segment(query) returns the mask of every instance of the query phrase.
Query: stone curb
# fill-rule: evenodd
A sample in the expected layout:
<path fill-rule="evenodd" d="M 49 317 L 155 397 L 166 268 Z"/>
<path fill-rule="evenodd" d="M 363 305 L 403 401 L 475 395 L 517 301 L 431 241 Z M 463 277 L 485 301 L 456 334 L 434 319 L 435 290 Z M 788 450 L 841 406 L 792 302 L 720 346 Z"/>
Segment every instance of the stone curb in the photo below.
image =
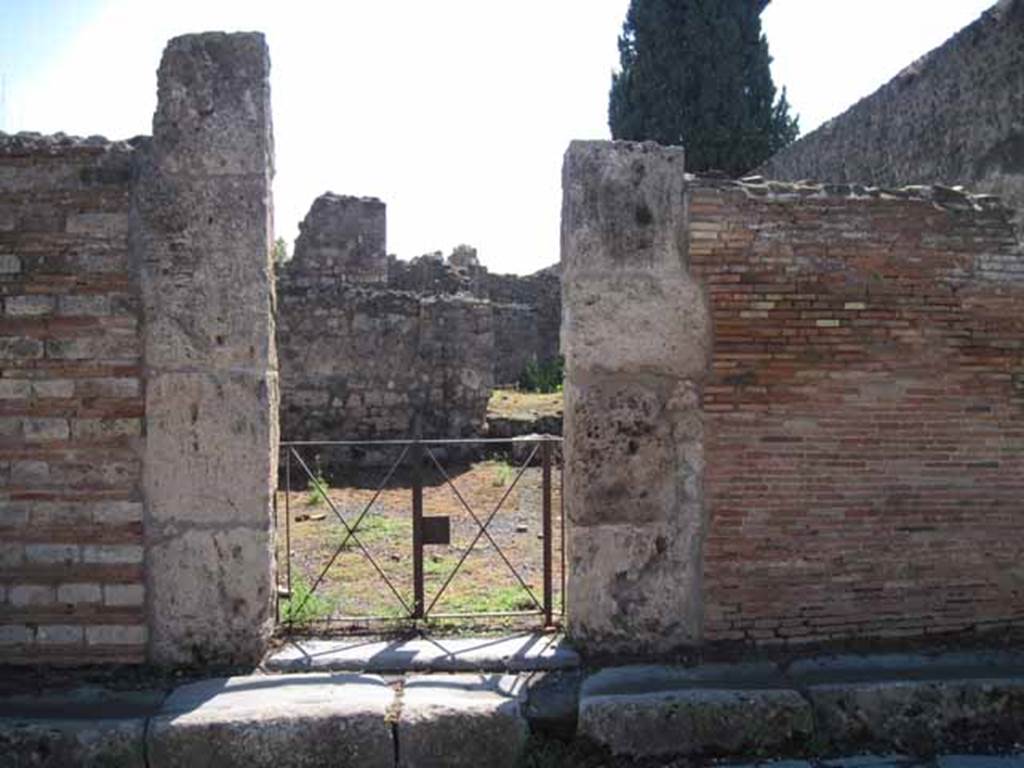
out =
<path fill-rule="evenodd" d="M 771 663 L 679 667 L 643 665 L 603 669 L 586 678 L 581 687 L 579 705 L 579 733 L 616 755 L 631 757 L 734 757 L 750 754 L 798 755 L 806 751 L 836 754 L 866 750 L 930 755 L 965 748 L 1013 747 L 1024 733 L 1024 653 L 955 653 L 935 655 L 828 656 L 802 660 L 785 667 Z"/>
<path fill-rule="evenodd" d="M 158 692 L 122 693 L 84 689 L 68 694 L 0 698 L 0 764 L 6 767 L 115 766 L 154 768 L 286 765 L 433 766 L 514 765 L 525 750 L 529 732 L 585 737 L 619 755 L 631 757 L 772 755 L 797 757 L 804 752 L 838 754 L 861 751 L 922 754 L 1012 746 L 1024 732 L 1024 675 L 1015 674 L 1024 655 L 947 654 L 942 656 L 820 657 L 783 667 L 772 664 L 705 665 L 691 668 L 640 666 L 603 669 L 585 678 L 576 670 L 522 674 L 415 674 L 394 685 L 377 676 L 346 673 L 310 673 L 211 679 L 179 687 L 164 699 Z"/>

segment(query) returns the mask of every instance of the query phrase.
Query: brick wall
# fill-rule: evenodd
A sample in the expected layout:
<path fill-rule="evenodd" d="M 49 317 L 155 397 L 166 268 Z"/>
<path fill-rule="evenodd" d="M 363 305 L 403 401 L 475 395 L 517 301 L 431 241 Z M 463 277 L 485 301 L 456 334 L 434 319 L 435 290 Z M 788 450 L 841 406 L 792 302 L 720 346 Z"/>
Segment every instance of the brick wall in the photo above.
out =
<path fill-rule="evenodd" d="M 146 643 L 141 482 L 141 439 L 144 410 L 141 363 L 140 300 L 136 271 L 129 257 L 128 218 L 133 170 L 133 146 L 102 141 L 0 134 L 0 531 L 0 660 L 140 661 Z"/>
<path fill-rule="evenodd" d="M 1024 259 L 1012 233 L 1007 210 L 994 201 L 927 187 L 890 194 L 861 188 L 698 181 L 689 190 L 689 257 L 692 270 L 703 280 L 713 320 L 712 368 L 703 390 L 705 489 L 710 516 L 704 551 L 705 639 L 710 641 L 799 642 L 924 635 L 1024 624 Z"/>

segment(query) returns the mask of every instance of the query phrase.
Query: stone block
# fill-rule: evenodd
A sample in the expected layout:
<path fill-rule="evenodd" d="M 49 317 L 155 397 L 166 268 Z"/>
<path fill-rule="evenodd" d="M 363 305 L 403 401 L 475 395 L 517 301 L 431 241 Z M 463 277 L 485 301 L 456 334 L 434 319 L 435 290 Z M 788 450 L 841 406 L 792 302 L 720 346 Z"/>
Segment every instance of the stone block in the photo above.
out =
<path fill-rule="evenodd" d="M 65 223 L 65 231 L 69 234 L 92 237 L 128 237 L 128 214 L 116 212 L 89 212 L 89 213 L 69 214 Z"/>
<path fill-rule="evenodd" d="M 960 747 L 1011 745 L 1024 730 L 1024 677 L 995 677 L 970 679 L 893 680 L 812 685 L 806 689 L 821 732 L 827 735 L 833 749 L 858 750 L 863 748 L 892 749 L 919 754 L 931 754 Z"/>
<path fill-rule="evenodd" d="M 52 604 L 55 596 L 54 587 L 47 585 L 12 585 L 9 589 L 8 600 L 12 606 L 39 606 Z"/>
<path fill-rule="evenodd" d="M 74 395 L 75 384 L 74 380 L 62 379 L 32 381 L 31 387 L 33 395 L 37 398 L 44 399 L 67 399 Z"/>
<path fill-rule="evenodd" d="M 45 347 L 47 357 L 58 360 L 107 360 L 116 361 L 137 360 L 141 355 L 141 347 L 139 335 L 135 329 L 121 329 L 105 328 L 103 335 L 85 336 L 75 338 L 46 340 Z"/>
<path fill-rule="evenodd" d="M 641 758 L 733 756 L 753 753 L 781 755 L 787 751 L 800 748 L 812 735 L 814 725 L 810 706 L 795 690 L 763 689 L 685 688 L 595 695 L 581 694 L 579 714 L 579 733 L 617 755 Z"/>
<path fill-rule="evenodd" d="M 563 242 L 562 270 L 572 274 L 638 271 L 642 273 L 677 272 L 684 267 L 686 237 L 684 192 L 685 188 L 684 151 L 678 147 L 664 147 L 651 143 L 588 141 L 573 141 L 566 152 L 562 173 L 563 194 L 562 225 L 567 241 Z"/>
<path fill-rule="evenodd" d="M 395 763 L 392 729 L 385 718 L 395 696 L 385 681 L 375 676 L 310 674 L 216 679 L 184 686 L 174 691 L 151 722 L 147 739 L 148 768 L 193 768 L 207 765 L 222 768 L 272 768 L 285 765 L 326 765 L 357 768 L 391 768 Z"/>
<path fill-rule="evenodd" d="M 147 365 L 155 369 L 197 368 L 263 370 L 276 364 L 272 332 L 273 277 L 269 246 L 271 214 L 267 204 L 267 179 L 230 176 L 204 180 L 201 184 L 191 178 L 179 180 L 147 177 L 140 187 L 140 205 L 145 224 L 139 238 L 144 257 L 142 285 L 145 310 Z M 187 226 L 193 221 L 201 221 L 203 226 Z"/>
<path fill-rule="evenodd" d="M 23 399 L 28 398 L 31 392 L 31 383 L 29 380 L 15 379 L 0 379 L 0 400 L 19 399 Z"/>
<path fill-rule="evenodd" d="M 82 560 L 86 563 L 111 564 L 137 564 L 143 562 L 143 547 L 138 545 L 83 545 L 82 550 Z"/>
<path fill-rule="evenodd" d="M 102 591 L 101 586 L 97 583 L 70 583 L 59 585 L 57 589 L 57 601 L 63 603 L 79 604 L 84 603 L 97 603 L 102 601 Z"/>
<path fill-rule="evenodd" d="M 55 297 L 43 295 L 8 296 L 4 301 L 4 310 L 6 315 L 14 317 L 26 317 L 47 315 L 53 312 L 55 304 Z"/>
<path fill-rule="evenodd" d="M 163 528 L 164 536 L 149 543 L 147 562 L 151 644 L 151 660 L 159 664 L 242 663 L 259 661 L 273 627 L 273 544 L 270 529 L 194 527 L 183 525 Z"/>
<path fill-rule="evenodd" d="M 109 523 L 114 524 L 136 522 L 141 521 L 143 517 L 143 505 L 139 502 L 123 501 L 98 502 L 90 507 L 92 520 L 98 523 Z"/>
<path fill-rule="evenodd" d="M 84 635 L 84 627 L 73 625 L 40 625 L 37 629 L 37 642 L 42 645 L 76 645 L 82 642 Z"/>
<path fill-rule="evenodd" d="M 8 253 L 2 253 L 0 256 L 0 274 L 17 274 L 21 272 L 21 259 L 16 255 Z"/>
<path fill-rule="evenodd" d="M 52 418 L 30 418 L 24 420 L 22 425 L 25 442 L 43 442 L 67 440 L 70 435 L 69 423 L 66 419 Z"/>
<path fill-rule="evenodd" d="M 111 313 L 110 296 L 103 294 L 77 294 L 61 296 L 59 302 L 59 314 L 66 316 L 105 316 Z"/>
<path fill-rule="evenodd" d="M 145 718 L 105 719 L 69 719 L 0 717 L 0 740 L 5 768 L 64 768 L 71 766 L 86 768 L 147 768 L 143 747 L 144 743 Z"/>
<path fill-rule="evenodd" d="M 134 398 L 139 396 L 141 392 L 140 380 L 133 378 L 97 378 L 95 379 L 80 379 L 75 382 L 75 395 L 82 397 L 123 398 Z"/>
<path fill-rule="evenodd" d="M 205 33 L 179 36 L 171 40 L 165 49 L 158 72 L 159 96 L 153 123 L 154 149 L 157 160 L 166 173 L 198 176 L 272 175 L 273 169 L 269 73 L 269 54 L 263 36 L 257 33 Z"/>
<path fill-rule="evenodd" d="M 33 628 L 26 625 L 0 625 L 0 646 L 21 645 L 33 643 L 35 634 Z"/>
<path fill-rule="evenodd" d="M 273 373 L 262 375 L 205 373 L 176 373 L 151 376 L 146 389 L 146 434 L 145 486 L 150 518 L 154 524 L 182 523 L 263 525 L 269 527 L 276 477 L 275 468 L 277 380 Z"/>
<path fill-rule="evenodd" d="M 143 585 L 139 584 L 108 584 L 103 586 L 103 601 L 107 606 L 124 607 L 139 606 L 144 604 L 145 591 Z"/>
<path fill-rule="evenodd" d="M 25 561 L 31 563 L 43 563 L 52 564 L 59 563 L 70 564 L 79 561 L 79 546 L 72 544 L 26 544 L 25 549 Z"/>
<path fill-rule="evenodd" d="M 96 419 L 74 419 L 71 424 L 73 436 L 77 440 L 106 440 L 120 438 L 141 436 L 142 430 L 142 419 L 138 418 L 98 418 Z"/>
<path fill-rule="evenodd" d="M 0 360 L 16 360 L 37 359 L 42 357 L 44 352 L 44 344 L 42 340 L 23 337 L 0 337 Z"/>
<path fill-rule="evenodd" d="M 710 364 L 711 331 L 708 305 L 702 289 L 695 280 L 684 273 L 664 274 L 652 271 L 648 273 L 565 274 L 562 300 L 571 308 L 564 319 L 566 365 L 569 370 L 615 372 L 622 371 L 634 375 L 657 373 L 692 378 L 702 377 Z"/>
<path fill-rule="evenodd" d="M 403 690 L 398 724 L 399 766 L 407 768 L 496 766 L 516 766 L 525 747 L 529 729 L 522 711 L 524 696 L 522 681 L 518 677 L 495 675 L 450 675 L 414 677 L 407 680 Z"/>
<path fill-rule="evenodd" d="M 91 645 L 145 645 L 147 637 L 147 628 L 142 625 L 97 625 L 86 627 L 86 644 Z"/>
<path fill-rule="evenodd" d="M 32 487 L 47 484 L 50 479 L 50 467 L 47 462 L 36 460 L 22 460 L 11 462 L 11 480 L 14 484 Z"/>

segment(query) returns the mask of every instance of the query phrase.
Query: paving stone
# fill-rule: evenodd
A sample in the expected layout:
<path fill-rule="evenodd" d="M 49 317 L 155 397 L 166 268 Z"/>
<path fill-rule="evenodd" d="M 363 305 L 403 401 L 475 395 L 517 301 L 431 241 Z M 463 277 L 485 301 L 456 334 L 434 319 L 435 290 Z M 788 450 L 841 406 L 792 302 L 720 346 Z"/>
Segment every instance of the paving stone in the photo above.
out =
<path fill-rule="evenodd" d="M 584 681 L 580 696 L 579 733 L 617 755 L 636 757 L 695 756 L 703 755 L 726 756 L 754 753 L 783 754 L 808 740 L 814 728 L 810 706 L 795 690 L 768 687 L 778 676 L 773 666 L 759 664 L 730 666 L 714 665 L 692 668 L 645 666 L 615 668 L 601 671 Z M 750 681 L 750 687 L 743 687 L 743 680 Z"/>
<path fill-rule="evenodd" d="M 402 768 L 428 768 L 434 766 L 449 768 L 488 766 L 496 768 L 516 765 L 525 747 L 529 729 L 522 711 L 523 698 L 523 681 L 516 676 L 459 674 L 413 677 L 407 681 L 402 695 L 401 712 L 398 723 L 398 765 Z"/>
<path fill-rule="evenodd" d="M 144 753 L 145 720 L 141 718 L 119 719 L 90 719 L 86 720 L 62 719 L 0 718 L 0 763 L 6 768 L 128 768 L 147 768 Z"/>
<path fill-rule="evenodd" d="M 945 755 L 937 757 L 935 761 L 936 768 L 1024 768 L 1024 753 L 1012 755 Z"/>
<path fill-rule="evenodd" d="M 174 691 L 151 722 L 147 741 L 149 768 L 249 768 L 316 765 L 365 767 L 394 765 L 394 748 L 391 725 L 385 720 L 395 692 L 378 676 L 309 674 L 223 678 L 186 685 Z"/>
<path fill-rule="evenodd" d="M 846 751 L 861 748 L 892 749 L 915 754 L 930 754 L 968 746 L 1013 745 L 1024 731 L 1024 677 L 943 680 L 912 680 L 821 684 L 808 687 L 806 693 L 813 705 L 818 727 L 834 748 Z"/>
<path fill-rule="evenodd" d="M 580 670 L 559 670 L 558 671 L 536 672 L 523 676 L 526 692 L 526 702 L 524 708 L 524 714 L 530 726 L 531 732 L 568 740 L 575 735 L 577 725 L 580 689 L 584 673 Z"/>
<path fill-rule="evenodd" d="M 267 658 L 266 667 L 273 671 L 316 670 L 386 672 L 421 671 L 459 671 L 510 672 L 577 668 L 580 663 L 579 655 L 560 636 L 526 634 L 509 637 L 400 640 L 389 642 L 328 641 L 308 640 L 290 643 Z"/>
<path fill-rule="evenodd" d="M 818 682 L 863 681 L 984 677 L 988 678 L 1010 675 L 1024 675 L 1024 652 L 1002 651 L 962 651 L 938 654 L 877 654 L 865 655 L 845 654 L 820 656 L 796 661 L 787 668 L 786 676 L 797 685 L 808 685 Z"/>

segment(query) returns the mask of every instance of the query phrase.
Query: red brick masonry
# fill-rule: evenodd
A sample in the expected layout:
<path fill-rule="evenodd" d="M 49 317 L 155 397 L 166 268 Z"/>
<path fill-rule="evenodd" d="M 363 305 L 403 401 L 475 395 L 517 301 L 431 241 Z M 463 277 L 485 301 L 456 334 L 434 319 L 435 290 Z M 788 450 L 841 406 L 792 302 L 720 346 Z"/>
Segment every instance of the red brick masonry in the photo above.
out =
<path fill-rule="evenodd" d="M 0 662 L 31 660 L 69 662 L 142 661 L 145 646 L 141 482 L 141 448 L 144 402 L 141 378 L 140 300 L 136 274 L 129 257 L 128 226 L 132 177 L 132 146 L 104 141 L 0 135 L 0 548 Z"/>
<path fill-rule="evenodd" d="M 1024 262 L 1004 207 L 995 200 L 937 187 L 892 190 L 696 180 L 689 197 L 691 267 L 704 281 L 713 317 L 713 372 L 703 391 L 706 426 L 706 491 L 711 515 L 704 564 L 706 639 L 783 643 L 920 635 L 1024 624 Z"/>

